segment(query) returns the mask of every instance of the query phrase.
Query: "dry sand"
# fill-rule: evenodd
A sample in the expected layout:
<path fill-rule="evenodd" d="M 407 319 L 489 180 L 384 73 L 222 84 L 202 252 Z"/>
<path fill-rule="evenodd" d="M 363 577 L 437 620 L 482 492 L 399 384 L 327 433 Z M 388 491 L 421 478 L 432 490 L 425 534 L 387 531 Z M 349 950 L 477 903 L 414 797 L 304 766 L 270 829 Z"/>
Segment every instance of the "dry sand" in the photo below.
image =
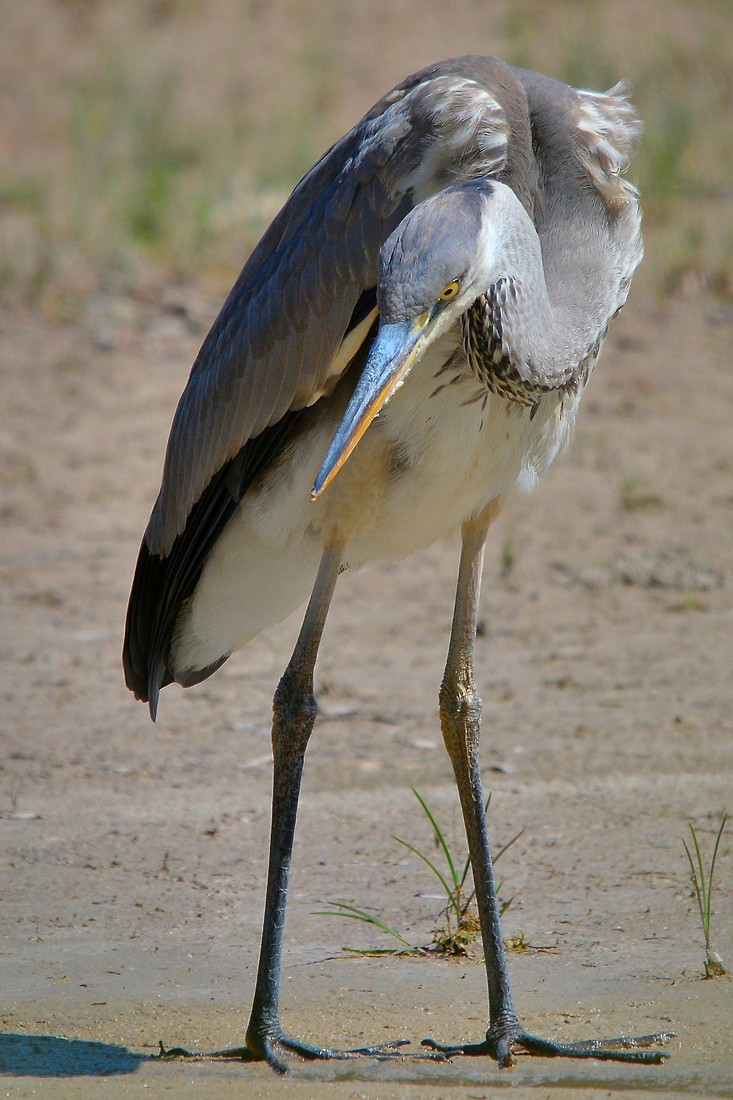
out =
<path fill-rule="evenodd" d="M 123 687 L 119 658 L 125 605 L 140 537 L 158 486 L 167 427 L 191 362 L 219 303 L 211 287 L 165 284 L 156 295 L 95 292 L 71 320 L 61 307 L 0 312 L 0 559 L 2 614 L 0 633 L 0 1095 L 70 1100 L 100 1096 L 481 1099 L 510 1088 L 513 1096 L 733 1097 L 733 982 L 702 980 L 704 946 L 682 843 L 693 821 L 708 856 L 723 813 L 733 810 L 731 667 L 733 628 L 733 307 L 690 269 L 660 301 L 662 262 L 652 247 L 584 399 L 576 439 L 532 496 L 514 500 L 496 525 L 487 556 L 477 679 L 484 702 L 483 758 L 495 846 L 523 833 L 499 864 L 507 939 L 522 936 L 529 949 L 509 954 L 515 999 L 529 1029 L 566 1039 L 674 1029 L 669 1062 L 652 1069 L 520 1058 L 510 1072 L 486 1060 L 300 1063 L 286 1080 L 259 1065 L 155 1061 L 159 1040 L 204 1050 L 242 1042 L 254 982 L 264 889 L 270 789 L 269 702 L 298 630 L 298 617 L 263 635 L 196 690 L 164 692 L 157 727 Z M 429 871 L 392 839 L 393 833 L 430 852 L 432 837 L 409 788 L 423 792 L 459 852 L 463 844 L 458 803 L 436 720 L 437 693 L 448 636 L 459 547 L 453 536 L 408 563 L 342 578 L 324 636 L 317 685 L 323 711 L 308 756 L 292 882 L 283 979 L 282 1019 L 290 1033 L 339 1047 L 390 1038 L 480 1039 L 487 1023 L 481 955 L 465 960 L 359 958 L 343 954 L 341 945 L 386 946 L 375 929 L 317 913 L 331 899 L 367 906 L 420 942 L 429 940 L 440 906 Z M 296 95 L 317 66 L 330 74 L 317 106 L 331 140 L 395 80 L 424 62 L 466 49 L 466 25 L 444 18 L 445 5 L 357 4 L 344 46 L 333 5 L 322 0 L 311 32 L 329 47 L 311 57 L 289 6 L 219 2 L 203 28 L 195 5 L 147 4 L 128 63 L 166 73 L 175 57 L 184 111 L 196 124 L 248 102 L 275 121 L 273 95 Z M 64 167 L 62 86 L 91 66 L 90 25 L 125 23 L 131 8 L 29 1 L 13 10 L 19 46 L 0 48 L 13 105 L 0 144 L 37 164 Z M 678 42 L 724 42 L 712 6 L 625 4 L 603 13 L 602 48 L 657 62 L 661 25 Z M 715 945 L 733 964 L 733 856 L 729 832 L 721 847 L 713 919 Z M 500 50 L 511 6 L 473 1 L 463 11 L 481 49 Z M 575 5 L 543 5 L 526 31 L 558 53 Z M 719 233 L 730 220 L 730 196 L 706 208 Z"/>
<path fill-rule="evenodd" d="M 295 1064 L 286 1081 L 260 1066 L 154 1062 L 158 1040 L 204 1048 L 241 1042 L 253 983 L 263 892 L 269 797 L 268 702 L 297 630 L 297 617 L 264 635 L 199 689 L 165 691 L 156 728 L 122 686 L 118 657 L 125 601 L 139 538 L 155 491 L 168 419 L 200 337 L 173 307 L 133 301 L 112 303 L 113 346 L 99 350 L 98 310 L 85 325 L 54 325 L 29 315 L 3 319 L 0 335 L 3 474 L 2 904 L 0 1063 L 8 1096 L 73 1097 L 104 1095 L 283 1095 L 356 1097 L 487 1096 L 499 1087 L 550 1095 L 733 1095 L 732 984 L 702 980 L 703 946 L 681 841 L 691 819 L 708 847 L 733 790 L 730 695 L 731 569 L 733 564 L 730 347 L 733 313 L 693 293 L 664 309 L 637 295 L 619 320 L 586 398 L 575 442 L 532 497 L 518 498 L 497 524 L 485 573 L 485 631 L 478 642 L 477 673 L 485 704 L 483 757 L 496 844 L 524 830 L 501 864 L 507 935 L 550 950 L 511 953 L 515 999 L 530 1029 L 566 1038 L 675 1029 L 670 1061 L 656 1069 L 522 1059 L 502 1073 L 488 1061 Z M 294 869 L 283 984 L 283 1018 L 292 1033 L 341 1046 L 394 1037 L 480 1038 L 486 1025 L 481 956 L 463 961 L 344 958 L 340 945 L 383 946 L 375 930 L 316 914 L 324 901 L 346 897 L 427 940 L 440 906 L 428 872 L 391 839 L 393 833 L 430 850 L 430 837 L 409 787 L 423 791 L 457 846 L 462 844 L 456 799 L 434 712 L 448 629 L 458 545 L 450 538 L 409 563 L 341 579 L 318 670 L 323 713 L 309 753 Z M 713 929 L 722 956 L 733 956 L 730 841 L 721 851 Z M 508 577 L 500 575 L 500 549 L 510 538 L 515 560 Z"/>

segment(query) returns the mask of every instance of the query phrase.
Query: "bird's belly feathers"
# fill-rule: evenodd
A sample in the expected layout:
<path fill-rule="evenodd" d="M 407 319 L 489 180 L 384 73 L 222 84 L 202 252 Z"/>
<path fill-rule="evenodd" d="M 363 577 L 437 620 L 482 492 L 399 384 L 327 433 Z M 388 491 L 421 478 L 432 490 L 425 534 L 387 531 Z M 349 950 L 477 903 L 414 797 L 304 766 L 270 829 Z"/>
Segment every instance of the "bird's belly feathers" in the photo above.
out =
<path fill-rule="evenodd" d="M 324 546 L 343 546 L 344 561 L 357 567 L 372 561 L 401 559 L 429 544 L 516 487 L 530 487 L 557 454 L 573 421 L 575 404 L 550 393 L 542 398 L 533 418 L 528 409 L 489 394 L 476 381 L 462 358 L 445 367 L 455 341 L 429 350 L 366 433 L 336 479 L 316 502 L 310 500 L 311 487 L 343 411 L 338 402 L 315 418 L 313 427 L 297 439 L 292 449 L 244 498 L 209 556 L 192 599 L 182 611 L 173 639 L 172 660 L 175 671 L 204 667 L 239 648 L 267 626 L 283 619 L 310 595 Z"/>
<path fill-rule="evenodd" d="M 484 509 L 488 504 L 524 482 L 529 486 L 552 461 L 565 434 L 556 396 L 551 396 L 531 421 L 529 409 L 489 394 L 473 377 L 463 360 L 439 374 L 439 368 L 414 380 L 410 378 L 380 416 L 374 436 L 382 441 L 390 468 L 380 503 L 377 522 L 358 531 L 349 539 L 347 556 L 352 564 L 401 558 L 417 551 Z M 418 369 L 428 366 L 423 360 Z"/>
<path fill-rule="evenodd" d="M 547 394 L 532 417 L 531 410 L 489 393 L 474 377 L 460 351 L 453 354 L 456 339 L 450 334 L 429 350 L 375 421 L 331 486 L 313 507 L 322 504 L 327 523 L 333 523 L 335 540 L 343 534 L 348 563 L 359 566 L 371 561 L 400 559 L 428 545 L 516 487 L 530 487 L 552 461 L 565 440 L 575 407 L 555 394 Z M 372 451 L 359 453 L 368 440 Z"/>

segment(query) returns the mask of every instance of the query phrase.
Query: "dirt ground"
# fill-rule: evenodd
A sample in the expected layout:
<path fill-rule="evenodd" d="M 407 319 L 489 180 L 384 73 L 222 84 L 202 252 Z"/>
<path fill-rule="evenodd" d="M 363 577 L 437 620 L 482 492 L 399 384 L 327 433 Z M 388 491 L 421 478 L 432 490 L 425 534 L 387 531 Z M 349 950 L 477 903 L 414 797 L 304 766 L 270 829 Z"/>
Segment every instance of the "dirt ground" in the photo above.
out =
<path fill-rule="evenodd" d="M 168 419 L 199 338 L 179 306 L 128 301 L 112 348 L 100 352 L 95 325 L 53 325 L 29 315 L 2 318 L 3 516 L 2 1024 L 0 1051 L 10 1095 L 90 1096 L 103 1076 L 112 1092 L 226 1095 L 247 1083 L 252 1095 L 418 1096 L 424 1093 L 481 1096 L 500 1086 L 731 1096 L 731 982 L 701 980 L 703 946 L 681 842 L 692 820 L 708 848 L 733 786 L 730 695 L 731 571 L 733 566 L 730 347 L 733 313 L 693 293 L 663 308 L 637 294 L 619 319 L 586 400 L 575 442 L 532 497 L 518 498 L 497 525 L 485 574 L 485 631 L 478 643 L 478 679 L 485 703 L 483 759 L 497 844 L 524 830 L 501 864 L 507 935 L 552 950 L 511 955 L 516 1000 L 531 1027 L 567 1037 L 673 1028 L 672 1059 L 658 1070 L 522 1061 L 508 1074 L 480 1062 L 297 1066 L 292 1081 L 278 1081 L 263 1067 L 149 1062 L 159 1040 L 208 1047 L 240 1040 L 254 973 L 263 892 L 269 792 L 268 702 L 298 628 L 297 618 L 262 636 L 198 690 L 165 692 L 157 727 L 125 691 L 119 669 L 121 622 L 137 544 L 156 485 Z M 309 757 L 294 870 L 284 980 L 284 1017 L 293 1032 L 344 1045 L 392 1035 L 480 1037 L 484 1024 L 484 987 L 479 961 L 345 959 L 340 945 L 380 946 L 377 931 L 315 914 L 324 901 L 346 898 L 427 939 L 439 906 L 429 874 L 390 838 L 394 833 L 430 851 L 430 839 L 409 787 L 417 784 L 460 845 L 456 800 L 436 721 L 435 701 L 448 630 L 458 547 L 451 538 L 406 564 L 342 578 L 324 640 L 318 675 L 323 714 Z M 722 955 L 733 953 L 731 841 L 722 844 L 713 928 Z M 509 544 L 515 560 L 507 578 L 499 566 Z"/>
<path fill-rule="evenodd" d="M 664 298 L 643 272 L 610 337 L 584 401 L 575 440 L 531 496 L 515 498 L 497 523 L 487 557 L 476 676 L 484 703 L 483 760 L 495 848 L 522 832 L 500 864 L 507 940 L 521 936 L 527 948 L 509 953 L 515 1000 L 529 1030 L 566 1039 L 675 1030 L 664 1066 L 647 1068 L 520 1058 L 502 1073 L 488 1060 L 299 1063 L 283 1080 L 257 1064 L 156 1061 L 158 1042 L 203 1050 L 241 1043 L 254 980 L 263 899 L 270 791 L 270 698 L 297 634 L 298 616 L 259 637 L 202 686 L 164 692 L 156 726 L 124 688 L 119 660 L 125 605 L 139 542 L 157 487 L 169 421 L 191 361 L 219 303 L 215 295 L 172 282 L 155 293 L 97 294 L 71 319 L 24 307 L 0 311 L 0 484 L 2 600 L 0 711 L 0 1095 L 80 1099 L 95 1096 L 417 1098 L 484 1098 L 509 1088 L 514 1096 L 733 1097 L 733 982 L 703 980 L 704 944 L 682 843 L 692 821 L 708 856 L 722 815 L 733 810 L 733 719 L 730 676 L 733 629 L 733 306 L 692 277 Z M 341 578 L 322 646 L 317 684 L 322 710 L 307 761 L 287 923 L 282 1011 L 290 1033 L 339 1047 L 392 1038 L 476 1040 L 484 1033 L 486 1008 L 480 949 L 470 959 L 366 958 L 343 953 L 342 946 L 388 946 L 375 928 L 319 914 L 326 902 L 346 899 L 427 942 L 441 907 L 431 875 L 392 835 L 431 853 L 433 839 L 409 788 L 423 792 L 459 853 L 463 844 L 457 798 L 435 715 L 448 634 L 459 547 L 452 536 L 409 562 Z M 730 831 L 721 844 L 712 919 L 714 944 L 733 963 L 733 850 Z"/>

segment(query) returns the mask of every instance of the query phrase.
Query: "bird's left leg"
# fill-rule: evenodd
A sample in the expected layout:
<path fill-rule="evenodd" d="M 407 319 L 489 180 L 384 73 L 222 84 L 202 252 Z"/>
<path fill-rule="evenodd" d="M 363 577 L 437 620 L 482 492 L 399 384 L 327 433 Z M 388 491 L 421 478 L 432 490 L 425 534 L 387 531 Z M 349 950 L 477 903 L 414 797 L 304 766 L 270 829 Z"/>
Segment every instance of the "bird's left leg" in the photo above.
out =
<path fill-rule="evenodd" d="M 425 1039 L 422 1044 L 449 1056 L 464 1054 L 489 1054 L 502 1066 L 511 1066 L 513 1049 L 537 1055 L 648 1063 L 660 1063 L 665 1056 L 661 1052 L 638 1049 L 669 1038 L 668 1034 L 571 1044 L 542 1039 L 525 1032 L 514 1008 L 504 947 L 485 812 L 485 803 L 479 764 L 479 747 L 481 702 L 474 685 L 473 658 L 485 539 L 489 525 L 499 509 L 496 503 L 475 520 L 464 525 L 462 532 L 462 549 L 453 622 L 446 667 L 440 691 L 440 713 L 443 736 L 455 773 L 469 846 L 487 973 L 489 1008 L 489 1027 L 483 1042 L 449 1046 Z"/>

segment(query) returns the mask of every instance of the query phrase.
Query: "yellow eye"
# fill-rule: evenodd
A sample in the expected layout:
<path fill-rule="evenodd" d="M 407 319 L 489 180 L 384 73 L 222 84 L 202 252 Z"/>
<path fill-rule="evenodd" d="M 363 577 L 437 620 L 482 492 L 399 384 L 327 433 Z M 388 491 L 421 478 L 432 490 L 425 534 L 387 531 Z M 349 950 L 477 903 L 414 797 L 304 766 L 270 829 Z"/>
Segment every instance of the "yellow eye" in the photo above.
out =
<path fill-rule="evenodd" d="M 449 301 L 457 295 L 459 288 L 459 283 L 457 280 L 453 280 L 444 287 L 439 296 L 439 301 Z"/>

